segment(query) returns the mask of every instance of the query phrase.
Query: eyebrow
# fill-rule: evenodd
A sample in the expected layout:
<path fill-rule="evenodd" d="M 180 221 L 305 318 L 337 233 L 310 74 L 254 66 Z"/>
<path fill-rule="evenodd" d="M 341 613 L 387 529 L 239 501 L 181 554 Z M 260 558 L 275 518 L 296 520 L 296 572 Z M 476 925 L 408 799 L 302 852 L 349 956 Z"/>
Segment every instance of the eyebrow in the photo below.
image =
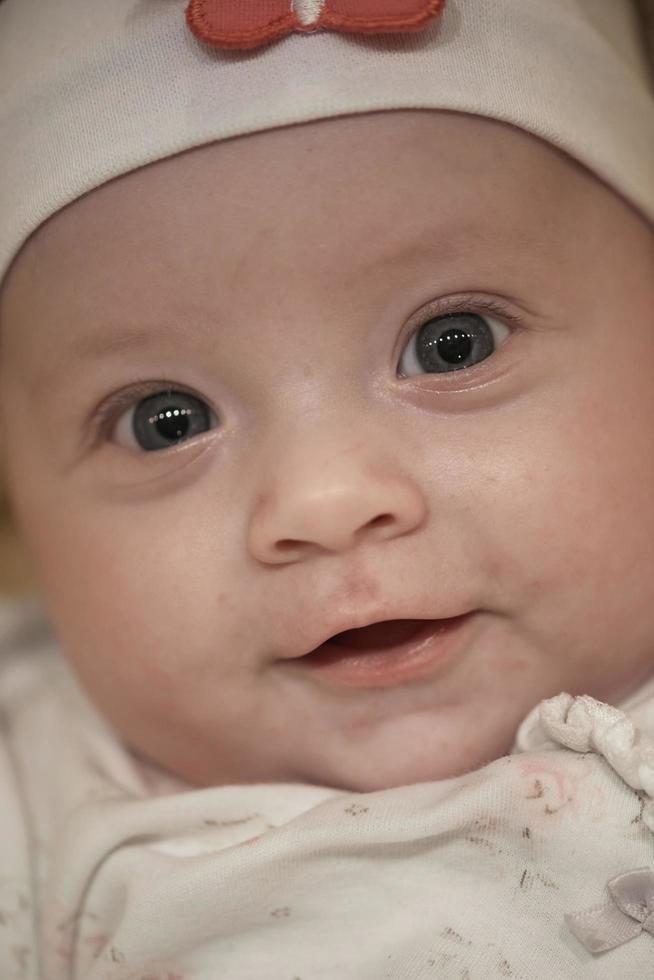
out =
<path fill-rule="evenodd" d="M 189 311 L 182 311 L 176 323 L 160 319 L 149 323 L 140 319 L 138 324 L 112 323 L 103 322 L 98 333 L 82 335 L 70 351 L 70 357 L 77 361 L 88 361 L 119 353 L 135 353 L 145 350 L 155 337 L 159 340 L 178 340 L 182 323 L 192 323 L 196 333 L 201 322 L 207 323 L 207 312 L 196 310 L 194 314 Z M 435 260 L 442 260 L 447 250 L 453 254 L 450 242 L 429 240 L 418 237 L 400 245 L 394 245 L 359 265 L 357 276 L 394 263 L 408 263 L 416 258 L 433 256 Z M 217 318 L 214 314 L 211 319 L 210 331 L 216 330 Z"/>
<path fill-rule="evenodd" d="M 170 315 L 150 321 L 139 319 L 138 323 L 114 322 L 102 322 L 99 331 L 80 336 L 73 346 L 64 351 L 66 359 L 80 364 L 113 355 L 138 353 L 161 341 L 177 342 L 185 329 L 189 338 L 198 336 L 200 332 L 207 335 L 215 333 L 220 318 L 214 313 L 209 317 L 207 311 L 197 308 L 193 310 L 183 309 L 175 320 L 170 320 Z M 404 243 L 395 243 L 359 266 L 356 275 L 387 267 L 392 263 L 409 265 L 418 258 L 436 263 L 441 269 L 447 260 L 456 261 L 469 254 L 472 237 L 487 250 L 490 244 L 497 248 L 499 236 L 497 229 L 483 229 L 473 222 L 469 227 L 459 228 L 458 234 L 434 238 L 427 229 Z M 538 242 L 529 236 L 529 246 L 523 237 L 514 234 L 501 239 L 505 247 L 511 247 L 519 254 L 537 246 Z"/>
<path fill-rule="evenodd" d="M 145 325 L 141 322 L 138 326 L 128 326 L 121 324 L 112 329 L 110 325 L 105 325 L 106 331 L 97 334 L 85 335 L 80 339 L 70 353 L 75 360 L 82 361 L 92 360 L 105 356 L 120 353 L 133 353 L 144 349 L 152 342 L 154 333 L 159 338 L 168 334 L 178 336 L 178 330 L 174 330 L 164 322 L 159 322 L 155 325 Z"/>
<path fill-rule="evenodd" d="M 169 317 L 153 320 L 139 319 L 138 323 L 126 321 L 101 321 L 98 330 L 79 335 L 69 343 L 60 345 L 34 365 L 35 379 L 40 391 L 45 395 L 60 388 L 62 376 L 67 374 L 71 368 L 82 374 L 86 365 L 107 357 L 138 353 L 164 341 L 179 343 L 180 333 L 188 325 L 187 333 L 189 337 L 196 336 L 200 327 L 203 333 L 207 331 L 206 319 L 196 313 L 193 319 L 189 313 L 180 315 L 176 322 Z"/>

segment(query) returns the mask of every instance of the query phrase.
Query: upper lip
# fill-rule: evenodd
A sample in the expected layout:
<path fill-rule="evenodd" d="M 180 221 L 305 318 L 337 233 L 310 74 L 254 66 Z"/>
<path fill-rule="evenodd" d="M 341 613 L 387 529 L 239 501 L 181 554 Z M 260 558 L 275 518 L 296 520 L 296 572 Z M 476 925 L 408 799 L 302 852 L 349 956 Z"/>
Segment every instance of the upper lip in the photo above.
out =
<path fill-rule="evenodd" d="M 281 659 L 297 659 L 307 655 L 338 634 L 353 629 L 358 629 L 375 624 L 400 620 L 422 620 L 426 622 L 451 619 L 465 615 L 473 611 L 471 608 L 439 616 L 410 613 L 405 608 L 392 616 L 388 616 L 388 608 L 383 613 L 379 610 L 368 614 L 351 615 L 333 619 L 328 626 L 319 633 L 309 638 L 303 637 L 302 642 L 286 647 Z"/>

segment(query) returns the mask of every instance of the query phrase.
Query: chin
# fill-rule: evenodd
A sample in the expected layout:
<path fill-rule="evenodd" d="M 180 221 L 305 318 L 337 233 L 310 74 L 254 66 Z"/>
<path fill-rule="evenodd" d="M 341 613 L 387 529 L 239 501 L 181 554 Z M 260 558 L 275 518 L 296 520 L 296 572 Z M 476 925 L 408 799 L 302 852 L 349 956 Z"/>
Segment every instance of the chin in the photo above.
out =
<path fill-rule="evenodd" d="M 453 778 L 478 769 L 500 757 L 502 753 L 491 755 L 486 753 L 470 758 L 466 758 L 442 752 L 431 757 L 412 760 L 403 755 L 395 759 L 381 756 L 377 762 L 368 758 L 356 761 L 351 759 L 346 766 L 341 765 L 339 772 L 335 766 L 326 767 L 319 773 L 303 774 L 299 781 L 329 786 L 351 792 L 365 793 L 376 792 L 419 783 L 432 782 Z"/>

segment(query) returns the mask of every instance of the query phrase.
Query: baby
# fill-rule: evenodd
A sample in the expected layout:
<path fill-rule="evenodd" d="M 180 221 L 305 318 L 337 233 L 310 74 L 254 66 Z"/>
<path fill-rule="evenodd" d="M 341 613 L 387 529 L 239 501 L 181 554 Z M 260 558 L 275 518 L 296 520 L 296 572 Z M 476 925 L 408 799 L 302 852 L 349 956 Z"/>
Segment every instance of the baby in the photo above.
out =
<path fill-rule="evenodd" d="M 371 4 L 296 4 L 295 20 L 271 40 L 272 12 L 256 24 L 194 2 L 186 25 L 183 5 L 125 0 L 89 13 L 79 0 L 53 2 L 59 90 L 79 85 L 48 131 L 15 118 L 20 99 L 50 115 L 44 79 L 18 68 L 52 37 L 37 0 L 5 0 L 0 7 L 3 73 L 44 91 L 8 97 L 7 134 L 19 137 L 4 191 L 13 208 L 0 256 L 0 432 L 9 489 L 56 639 L 20 640 L 17 614 L 5 609 L 6 848 L 5 915 L 15 931 L 0 952 L 1 977 L 161 980 L 425 977 L 646 977 L 654 950 L 646 925 L 654 919 L 654 846 L 643 816 L 654 764 L 654 536 L 654 274 L 654 105 L 634 8 L 622 0 L 381 5 L 398 18 L 383 24 L 341 14 Z M 636 873 L 645 912 L 615 937 L 603 887 L 618 872 Z M 224 71 L 224 120 L 209 119 L 192 99 Z M 148 74 L 156 69 L 188 92 L 168 117 Z M 81 50 L 104 31 L 106 47 L 63 68 L 65 43 Z M 541 49 L 547 65 L 518 92 L 512 81 Z M 176 112 L 202 115 L 205 129 L 176 130 Z M 148 39 L 174 62 L 139 63 Z M 31 867 L 17 855 L 24 832 L 31 838 Z M 509 46 L 502 72 L 483 57 Z M 311 87 L 330 77 L 329 105 Z M 66 147 L 66 125 L 80 134 L 81 148 Z M 564 93 L 574 72 L 589 91 Z M 92 100 L 103 107 L 94 122 L 83 111 Z M 589 140 L 601 117 L 614 128 Z M 100 59 L 122 75 L 106 81 Z M 108 123 L 118 92 L 126 105 Z M 239 115 L 257 90 L 251 118 Z"/>

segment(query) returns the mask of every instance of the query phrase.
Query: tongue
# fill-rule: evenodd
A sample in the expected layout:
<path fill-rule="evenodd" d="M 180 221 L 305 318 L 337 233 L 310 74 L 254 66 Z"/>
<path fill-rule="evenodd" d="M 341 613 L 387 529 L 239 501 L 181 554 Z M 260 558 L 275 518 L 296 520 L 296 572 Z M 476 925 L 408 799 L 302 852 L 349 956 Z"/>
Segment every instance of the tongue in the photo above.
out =
<path fill-rule="evenodd" d="M 327 641 L 327 645 L 341 646 L 357 650 L 389 648 L 409 639 L 418 633 L 425 625 L 425 620 L 395 620 L 372 624 L 363 628 L 347 630 L 334 636 Z"/>

